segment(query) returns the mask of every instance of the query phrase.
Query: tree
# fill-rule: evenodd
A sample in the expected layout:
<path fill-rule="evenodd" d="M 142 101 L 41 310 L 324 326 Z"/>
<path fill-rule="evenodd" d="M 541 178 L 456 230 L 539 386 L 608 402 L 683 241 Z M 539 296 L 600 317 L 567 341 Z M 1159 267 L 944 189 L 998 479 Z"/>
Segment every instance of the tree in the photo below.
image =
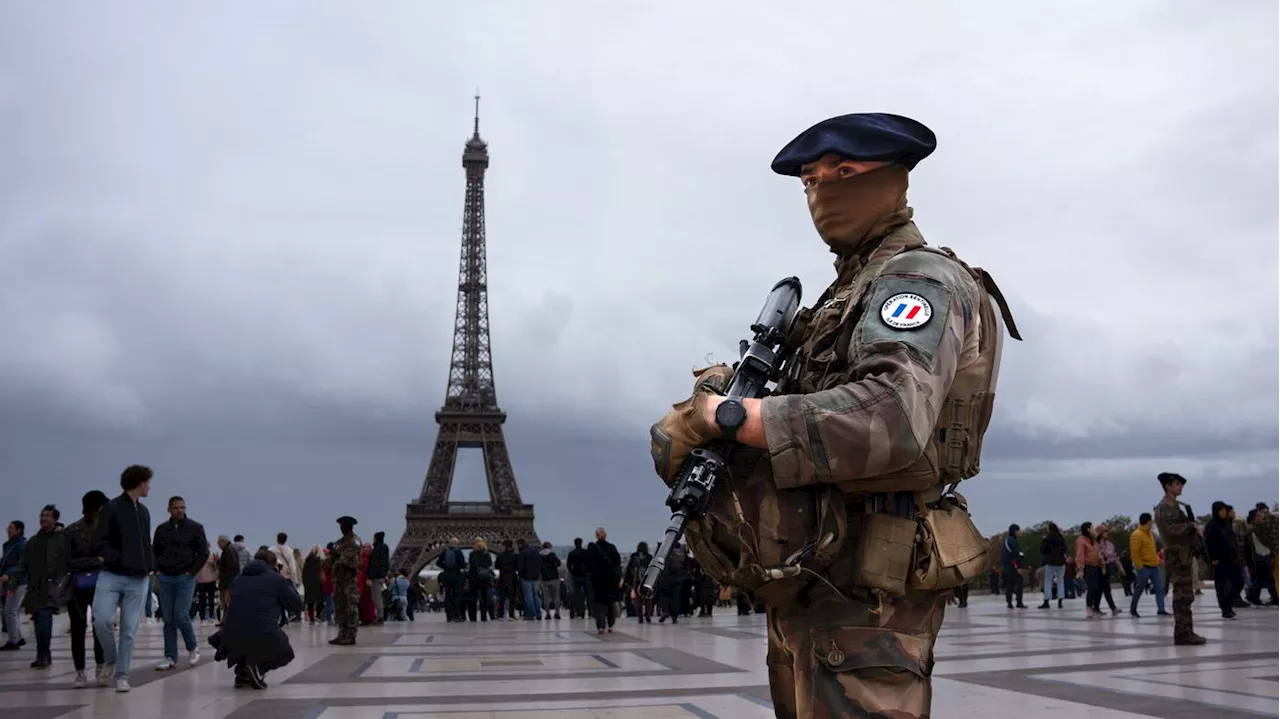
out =
<path fill-rule="evenodd" d="M 1106 526 L 1113 534 L 1117 532 L 1131 533 L 1135 529 L 1137 525 L 1131 517 L 1124 515 L 1116 515 L 1100 523 L 1102 526 Z"/>

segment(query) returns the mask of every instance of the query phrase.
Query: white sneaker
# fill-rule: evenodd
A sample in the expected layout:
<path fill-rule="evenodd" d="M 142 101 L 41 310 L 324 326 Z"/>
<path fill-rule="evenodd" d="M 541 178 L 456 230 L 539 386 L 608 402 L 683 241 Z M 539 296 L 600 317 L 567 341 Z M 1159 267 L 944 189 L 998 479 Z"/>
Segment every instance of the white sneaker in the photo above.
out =
<path fill-rule="evenodd" d="M 97 665 L 95 669 L 95 676 L 98 687 L 107 687 L 112 679 L 114 673 L 115 663 L 105 664 Z"/>
<path fill-rule="evenodd" d="M 129 692 L 132 689 L 126 677 L 116 680 L 116 692 L 121 693 Z"/>
<path fill-rule="evenodd" d="M 84 671 L 77 671 L 73 684 L 74 688 L 85 688 L 87 685 L 87 678 Z"/>
<path fill-rule="evenodd" d="M 198 648 L 193 650 L 189 653 L 188 664 L 190 666 L 194 666 L 200 661 L 201 657 L 200 653 Z"/>
<path fill-rule="evenodd" d="M 156 671 L 166 671 L 172 669 L 175 665 L 174 661 L 166 657 L 166 658 L 160 661 L 155 667 Z"/>

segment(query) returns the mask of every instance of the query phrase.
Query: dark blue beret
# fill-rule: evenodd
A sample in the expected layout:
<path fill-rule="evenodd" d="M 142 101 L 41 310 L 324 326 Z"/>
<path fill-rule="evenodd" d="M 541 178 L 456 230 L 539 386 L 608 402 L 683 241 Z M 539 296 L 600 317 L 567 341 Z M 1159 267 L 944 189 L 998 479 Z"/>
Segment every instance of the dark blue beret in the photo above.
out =
<path fill-rule="evenodd" d="M 784 147 L 773 160 L 771 167 L 777 174 L 799 176 L 801 167 L 828 153 L 835 153 L 855 160 L 899 162 L 909 170 L 933 152 L 936 147 L 936 138 L 933 132 L 923 124 L 902 116 L 885 113 L 858 113 L 839 116 L 822 121 L 803 132 Z"/>

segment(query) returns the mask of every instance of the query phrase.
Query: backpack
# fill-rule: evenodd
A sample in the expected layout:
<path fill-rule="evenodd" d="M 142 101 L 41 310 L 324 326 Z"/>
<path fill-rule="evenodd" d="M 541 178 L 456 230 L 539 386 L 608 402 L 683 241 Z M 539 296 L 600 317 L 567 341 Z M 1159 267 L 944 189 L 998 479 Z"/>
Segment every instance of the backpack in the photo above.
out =
<path fill-rule="evenodd" d="M 443 568 L 448 569 L 455 569 L 459 567 L 458 554 L 458 550 L 450 548 L 451 549 L 446 549 L 443 558 Z"/>

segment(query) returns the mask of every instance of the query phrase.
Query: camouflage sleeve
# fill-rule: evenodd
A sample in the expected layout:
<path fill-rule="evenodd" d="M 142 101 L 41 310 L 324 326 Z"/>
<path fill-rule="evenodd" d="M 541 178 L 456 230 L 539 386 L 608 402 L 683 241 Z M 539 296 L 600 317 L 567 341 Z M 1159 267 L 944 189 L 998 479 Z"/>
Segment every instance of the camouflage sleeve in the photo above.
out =
<path fill-rule="evenodd" d="M 1156 507 L 1164 526 L 1161 531 L 1171 536 L 1186 536 L 1196 533 L 1195 526 L 1190 522 L 1186 520 L 1186 516 L 1178 506 L 1161 503 Z"/>
<path fill-rule="evenodd" d="M 849 354 L 853 366 L 852 382 L 819 392 L 768 397 L 762 401 L 762 418 L 776 483 L 782 489 L 822 482 L 846 482 L 873 477 L 904 468 L 923 455 L 961 360 L 965 339 L 981 316 L 974 309 L 980 297 L 977 285 L 958 263 L 932 252 L 914 251 L 893 258 L 869 288 L 864 311 L 853 332 Z M 922 324 L 893 314 L 901 303 L 929 314 Z"/>

